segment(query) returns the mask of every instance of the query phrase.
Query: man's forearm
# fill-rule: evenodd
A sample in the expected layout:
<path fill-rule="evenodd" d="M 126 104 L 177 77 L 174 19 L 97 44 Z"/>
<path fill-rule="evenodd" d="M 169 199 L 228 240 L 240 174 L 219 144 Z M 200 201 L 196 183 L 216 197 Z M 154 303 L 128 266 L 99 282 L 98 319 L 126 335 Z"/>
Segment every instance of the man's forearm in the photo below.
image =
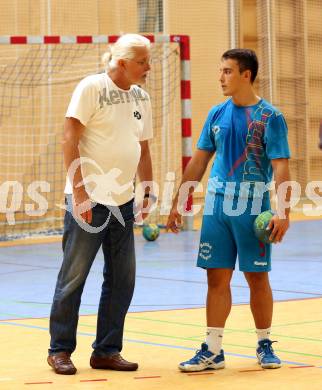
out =
<path fill-rule="evenodd" d="M 137 171 L 141 182 L 146 181 L 152 181 L 153 177 L 152 168 L 152 162 L 151 158 L 150 153 L 149 153 L 144 156 L 141 157 L 138 167 Z"/>
<path fill-rule="evenodd" d="M 291 188 L 289 185 L 287 188 L 284 186 L 280 187 L 286 182 L 290 182 L 291 179 L 288 164 L 288 162 L 284 162 L 276 165 L 274 169 L 275 185 L 277 196 L 277 215 L 284 215 L 288 218 L 290 211 L 290 207 L 289 207 L 291 196 Z"/>
<path fill-rule="evenodd" d="M 62 144 L 64 160 L 65 167 L 67 171 L 73 190 L 77 188 L 77 185 L 83 181 L 80 162 L 80 156 L 78 147 L 79 141 L 79 134 L 82 130 L 81 125 L 74 120 L 66 119 L 65 124 L 65 129 Z M 75 165 L 76 169 L 71 169 L 73 162 Z"/>
<path fill-rule="evenodd" d="M 69 179 L 72 185 L 73 191 L 77 186 L 78 184 L 82 182 L 83 178 L 82 176 L 80 164 L 78 163 L 77 162 L 77 167 L 75 171 L 72 169 L 72 164 L 79 160 L 80 158 L 78 148 L 75 149 L 72 145 L 64 144 L 63 149 L 65 167 L 67 171 Z"/>
<path fill-rule="evenodd" d="M 153 178 L 152 161 L 150 153 L 149 148 L 146 148 L 143 152 L 141 156 L 137 171 L 140 181 L 141 182 L 150 182 L 151 184 L 152 185 L 147 185 L 144 187 L 144 191 L 146 194 L 153 193 L 154 191 L 152 183 Z"/>

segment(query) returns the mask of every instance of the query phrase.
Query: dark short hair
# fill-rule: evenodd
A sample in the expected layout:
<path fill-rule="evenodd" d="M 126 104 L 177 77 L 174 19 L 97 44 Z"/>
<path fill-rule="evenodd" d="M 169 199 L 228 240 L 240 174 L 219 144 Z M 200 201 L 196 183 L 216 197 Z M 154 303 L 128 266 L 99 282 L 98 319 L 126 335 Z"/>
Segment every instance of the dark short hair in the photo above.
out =
<path fill-rule="evenodd" d="M 239 70 L 241 74 L 243 72 L 246 70 L 250 70 L 251 72 L 251 83 L 253 83 L 256 78 L 258 70 L 258 61 L 256 53 L 253 50 L 249 49 L 239 48 L 235 48 L 237 49 L 231 49 L 227 51 L 222 55 L 222 59 L 224 60 L 231 59 L 236 60 L 239 66 Z"/>

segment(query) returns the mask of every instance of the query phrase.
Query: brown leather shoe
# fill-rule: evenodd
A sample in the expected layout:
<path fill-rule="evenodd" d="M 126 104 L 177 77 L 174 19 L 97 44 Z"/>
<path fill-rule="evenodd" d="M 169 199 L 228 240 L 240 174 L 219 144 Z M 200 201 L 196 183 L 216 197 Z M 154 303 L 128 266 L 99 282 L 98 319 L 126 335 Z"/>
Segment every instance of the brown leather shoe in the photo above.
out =
<path fill-rule="evenodd" d="M 129 362 L 123 359 L 121 355 L 118 353 L 115 354 L 107 356 L 96 356 L 92 355 L 90 361 L 90 366 L 95 369 L 106 369 L 122 371 L 134 371 L 138 369 L 138 364 L 136 363 Z"/>
<path fill-rule="evenodd" d="M 54 369 L 55 373 L 65 375 L 71 375 L 75 374 L 77 370 L 70 358 L 70 353 L 66 352 L 59 352 L 59 353 L 52 355 L 48 355 L 47 360 L 48 364 Z"/>

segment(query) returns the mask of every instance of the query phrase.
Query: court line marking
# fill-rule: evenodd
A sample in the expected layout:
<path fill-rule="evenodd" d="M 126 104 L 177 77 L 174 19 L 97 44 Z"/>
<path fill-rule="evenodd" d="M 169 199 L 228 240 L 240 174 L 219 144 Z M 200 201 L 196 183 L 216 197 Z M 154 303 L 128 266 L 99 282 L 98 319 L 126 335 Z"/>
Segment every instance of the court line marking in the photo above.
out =
<path fill-rule="evenodd" d="M 53 384 L 53 382 L 27 382 L 23 383 L 26 385 L 30 385 L 45 384 Z"/>
<path fill-rule="evenodd" d="M 127 332 L 130 333 L 146 335 L 153 336 L 170 338 L 171 339 L 176 339 L 194 341 L 203 341 L 199 339 L 204 335 L 199 334 L 195 336 L 187 337 L 180 337 L 169 335 L 157 333 L 139 331 L 129 330 L 128 328 Z M 307 341 L 318 342 L 322 342 L 322 339 L 307 338 L 303 337 L 283 335 L 272 332 L 271 335 L 274 336 L 282 338 L 287 338 Z M 245 333 L 250 334 L 255 333 L 254 329 L 250 330 L 233 329 L 229 328 L 225 329 L 225 333 Z M 78 325 L 83 327 L 96 329 L 96 325 L 86 324 L 79 322 Z M 182 325 L 179 323 L 172 323 L 178 325 Z M 203 327 L 204 329 L 204 326 L 200 326 Z"/>
<path fill-rule="evenodd" d="M 6 322 L 2 321 L 0 324 L 10 325 L 28 328 L 44 330 L 49 331 L 48 327 L 41 327 L 37 325 L 22 324 L 11 322 Z M 303 356 L 316 357 L 321 359 L 322 355 L 310 354 L 294 351 L 275 349 L 276 351 L 281 352 L 289 353 L 298 355 Z M 166 346 L 170 346 L 167 344 L 163 344 L 147 342 L 140 340 L 123 339 L 126 341 L 142 343 L 145 343 L 151 345 Z M 229 346 L 245 348 L 253 349 L 253 347 L 245 345 L 233 344 L 229 343 L 225 343 L 225 345 Z M 95 333 L 79 332 L 77 332 L 78 335 L 89 336 L 94 336 L 95 338 Z M 174 338 L 181 340 L 183 338 L 181 338 L 173 336 L 171 337 Z M 194 350 L 193 348 L 189 348 L 187 349 Z M 182 348 L 179 346 L 175 348 Z M 166 336 L 161 336 L 164 337 L 168 337 Z"/>
<path fill-rule="evenodd" d="M 173 304 L 154 304 L 156 305 L 150 304 L 135 304 L 131 306 L 134 307 L 147 307 L 145 306 L 154 307 L 160 307 L 164 306 L 168 307 L 171 306 L 175 307 L 180 306 L 193 306 L 204 307 L 204 303 L 175 303 Z M 45 305 L 47 306 L 51 306 L 53 302 L 46 302 L 26 301 L 19 301 L 21 300 L 13 301 L 9 300 L 5 301 L 6 300 L 0 300 L 0 302 L 7 302 L 21 304 L 32 307 L 34 306 L 36 307 Z M 90 307 L 97 308 L 97 303 L 90 304 L 82 303 L 82 306 L 86 306 Z M 171 310 L 176 310 L 174 309 L 168 309 Z"/>
<path fill-rule="evenodd" d="M 142 340 L 138 340 L 125 338 L 124 341 L 132 343 L 143 344 L 153 346 L 157 346 L 165 348 L 178 349 L 188 350 L 191 351 L 195 351 L 195 348 L 175 345 L 160 343 L 150 342 Z M 0 322 L 0 324 L 9 325 L 28 328 L 43 330 L 47 331 L 50 329 L 47 327 L 42 327 L 34 325 L 22 324 L 15 323 L 11 322 Z M 240 357 L 251 359 L 257 359 L 257 357 L 248 355 L 229 352 L 224 353 L 229 356 Z M 307 364 L 305 363 L 290 361 L 286 360 L 282 360 L 283 363 L 294 365 L 303 366 L 307 366 Z M 280 350 L 280 352 L 293 353 L 305 356 L 318 357 L 318 358 L 322 357 L 322 356 L 318 355 L 299 353 L 300 352 L 284 351 Z M 77 332 L 77 335 L 84 336 L 95 337 L 95 333 Z M 242 346 L 234 344 L 225 344 L 227 345 L 248 348 L 253 348 L 249 346 Z M 322 368 L 321 366 L 316 368 Z"/>
<path fill-rule="evenodd" d="M 145 310 L 135 311 L 129 310 L 129 315 L 133 314 L 150 313 L 162 312 L 177 311 L 181 311 L 205 309 L 204 303 L 202 306 L 196 307 L 190 307 L 178 308 L 174 309 L 172 308 L 168 309 L 150 310 Z M 38 317 L 29 317 L 21 316 L 17 314 L 0 312 L 0 314 L 7 314 L 11 316 L 11 318 L 1 319 L 0 318 L 0 322 L 3 321 L 31 320 L 47 320 L 48 316 L 43 315 Z M 318 297 L 298 298 L 282 300 L 275 300 L 274 303 L 293 302 L 311 300 L 321 300 L 322 296 L 316 296 Z M 92 312 L 88 310 L 87 314 L 83 308 L 80 314 L 82 317 L 93 316 L 97 315 L 97 312 Z M 249 301 L 244 303 L 234 303 L 233 306 L 242 306 L 249 305 Z M 204 327 L 203 325 L 189 324 L 187 325 L 199 327 Z M 274 325 L 271 327 L 286 326 L 290 325 L 288 324 L 280 325 Z M 307 323 L 322 322 L 322 320 L 315 321 L 305 322 L 303 323 Z M 293 323 L 291 325 L 303 324 L 301 323 Z M 151 321 L 159 321 L 152 319 L 148 319 Z M 253 329 L 248 329 L 249 332 L 253 330 Z M 150 307 L 150 304 L 145 306 Z M 13 303 L 15 301 L 9 301 Z M 158 320 L 161 322 L 163 320 Z M 163 322 L 168 322 L 167 320 Z"/>
<path fill-rule="evenodd" d="M 132 379 L 148 379 L 161 378 L 161 376 L 146 376 L 142 377 L 135 377 Z"/>
<path fill-rule="evenodd" d="M 181 325 L 185 326 L 200 327 L 204 328 L 206 326 L 193 323 L 182 323 L 177 321 L 173 321 L 156 319 L 145 317 L 135 317 L 135 314 L 129 313 L 127 317 L 128 318 L 147 321 L 164 323 Z M 294 325 L 310 324 L 315 323 L 322 322 L 322 318 L 321 320 L 307 321 L 298 322 L 282 324 L 273 325 L 272 328 L 277 327 L 287 326 Z M 245 329 L 245 332 L 252 332 L 255 330 L 252 328 L 250 329 Z M 232 328 L 227 328 L 227 330 L 235 330 Z M 195 310 L 195 308 L 190 308 L 192 309 L 186 309 L 189 310 Z"/>
<path fill-rule="evenodd" d="M 198 339 L 201 335 L 186 338 L 169 335 L 160 334 L 156 333 L 144 332 L 127 330 L 127 332 L 132 333 L 161 337 L 183 340 L 194 341 L 203 341 Z M 183 323 L 172 321 L 160 320 L 150 319 L 148 318 L 134 317 L 130 315 L 127 318 L 132 319 L 145 320 L 155 322 L 167 323 L 176 325 L 189 326 L 204 328 L 204 325 L 200 325 L 187 323 Z M 272 335 L 278 337 L 294 339 L 316 342 L 322 342 L 322 339 L 317 339 L 309 338 L 294 336 L 283 335 L 272 332 Z M 242 333 L 254 333 L 254 329 L 249 329 L 245 330 L 239 329 L 226 328 L 225 331 L 227 332 Z M 276 327 L 282 326 L 304 324 L 309 324 L 318 322 L 322 322 L 322 320 L 318 320 L 316 321 L 309 321 L 297 323 L 278 325 Z M 79 326 L 91 328 L 95 329 L 97 325 L 86 324 L 79 322 Z M 47 318 L 42 317 L 40 318 L 29 318 L 29 320 L 44 320 L 47 322 Z M 8 320 L 0 320 L 0 323 L 9 323 Z M 303 354 L 294 351 L 290 353 L 299 354 Z M 280 352 L 286 352 L 282 350 L 278 349 L 276 350 Z M 304 356 L 316 356 L 314 355 L 310 355 L 304 354 Z M 246 348 L 250 348 L 252 347 L 246 346 L 242 346 Z M 225 344 L 227 345 L 236 346 L 233 344 Z M 18 319 L 26 320 L 28 319 L 22 318 Z M 271 327 L 274 328 L 274 326 Z"/>
<path fill-rule="evenodd" d="M 166 281 L 179 282 L 197 284 L 207 285 L 207 282 L 205 281 L 188 280 L 182 279 L 167 278 L 157 277 L 145 276 L 141 275 L 137 275 L 137 279 L 138 278 L 153 280 L 157 280 Z M 289 290 L 279 289 L 272 289 L 273 292 L 279 292 L 297 294 L 309 295 L 314 297 L 319 296 L 317 297 L 322 297 L 322 293 L 320 292 L 313 293 L 311 292 L 306 292 Z M 234 288 L 249 289 L 249 285 L 239 285 L 231 284 L 231 288 Z"/>
<path fill-rule="evenodd" d="M 248 369 L 244 370 L 240 370 L 237 372 L 251 372 L 258 371 L 263 372 L 267 370 L 264 369 Z"/>
<path fill-rule="evenodd" d="M 150 336 L 163 337 L 171 339 L 185 340 L 190 341 L 203 341 L 198 338 L 202 336 L 200 335 L 192 337 L 177 337 L 175 336 L 156 333 L 137 331 L 127 330 L 128 334 L 129 333 L 141 334 Z M 289 338 L 315 342 L 322 342 L 322 339 L 302 338 L 304 337 L 290 336 L 277 334 L 272 332 L 272 335 L 279 337 Z M 224 330 L 239 333 L 253 333 L 255 330 L 239 330 L 228 328 Z M 294 354 L 298 354 L 306 356 L 311 356 L 316 357 L 316 355 L 306 354 L 294 351 L 285 351 L 280 349 L 276 349 L 276 351 L 281 352 L 289 352 Z M 80 322 L 79 326 L 96 329 L 96 325 L 84 324 Z M 182 323 L 167 321 L 157 320 L 154 322 L 165 322 L 177 325 L 188 325 Z M 242 347 L 247 348 L 253 348 L 245 345 L 226 344 L 226 345 Z M 204 328 L 204 325 L 196 325 L 191 324 L 191 326 L 196 326 Z M 5 322 L 9 323 L 8 321 L 0 320 L 0 323 Z M 314 322 L 321 322 L 319 321 L 311 321 Z M 128 318 L 134 318 L 129 316 L 128 316 Z M 42 317 L 41 320 L 45 320 Z M 47 329 L 46 327 L 41 329 Z M 139 317 L 135 319 L 140 319 Z M 23 324 L 26 326 L 28 324 Z M 153 319 L 150 320 L 153 321 Z M 16 325 L 19 326 L 19 324 Z M 311 322 L 306 322 L 309 323 Z"/>

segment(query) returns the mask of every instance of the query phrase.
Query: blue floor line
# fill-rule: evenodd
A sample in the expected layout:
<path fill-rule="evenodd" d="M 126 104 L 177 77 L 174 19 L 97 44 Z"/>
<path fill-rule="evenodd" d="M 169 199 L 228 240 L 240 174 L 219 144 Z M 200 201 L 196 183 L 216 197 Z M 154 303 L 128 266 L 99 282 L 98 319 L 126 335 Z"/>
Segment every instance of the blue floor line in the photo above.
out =
<path fill-rule="evenodd" d="M 126 339 L 125 337 L 124 341 L 132 343 L 137 343 L 154 346 L 157 346 L 165 348 L 180 349 L 193 351 L 197 350 L 195 348 L 173 345 L 158 343 L 132 339 Z M 29 328 L 42 330 L 49 331 L 50 328 L 33 325 L 24 324 L 20 324 L 12 322 L 0 322 L 0 324 Z M 250 359 L 258 359 L 254 356 L 227 352 L 224 353 L 229 356 L 240 357 Z M 282 362 L 288 364 L 292 365 L 305 366 L 309 364 L 305 363 L 282 360 Z M 94 333 L 81 332 L 77 332 L 77 335 L 84 336 L 95 337 Z M 315 368 L 322 368 L 322 365 Z"/>

